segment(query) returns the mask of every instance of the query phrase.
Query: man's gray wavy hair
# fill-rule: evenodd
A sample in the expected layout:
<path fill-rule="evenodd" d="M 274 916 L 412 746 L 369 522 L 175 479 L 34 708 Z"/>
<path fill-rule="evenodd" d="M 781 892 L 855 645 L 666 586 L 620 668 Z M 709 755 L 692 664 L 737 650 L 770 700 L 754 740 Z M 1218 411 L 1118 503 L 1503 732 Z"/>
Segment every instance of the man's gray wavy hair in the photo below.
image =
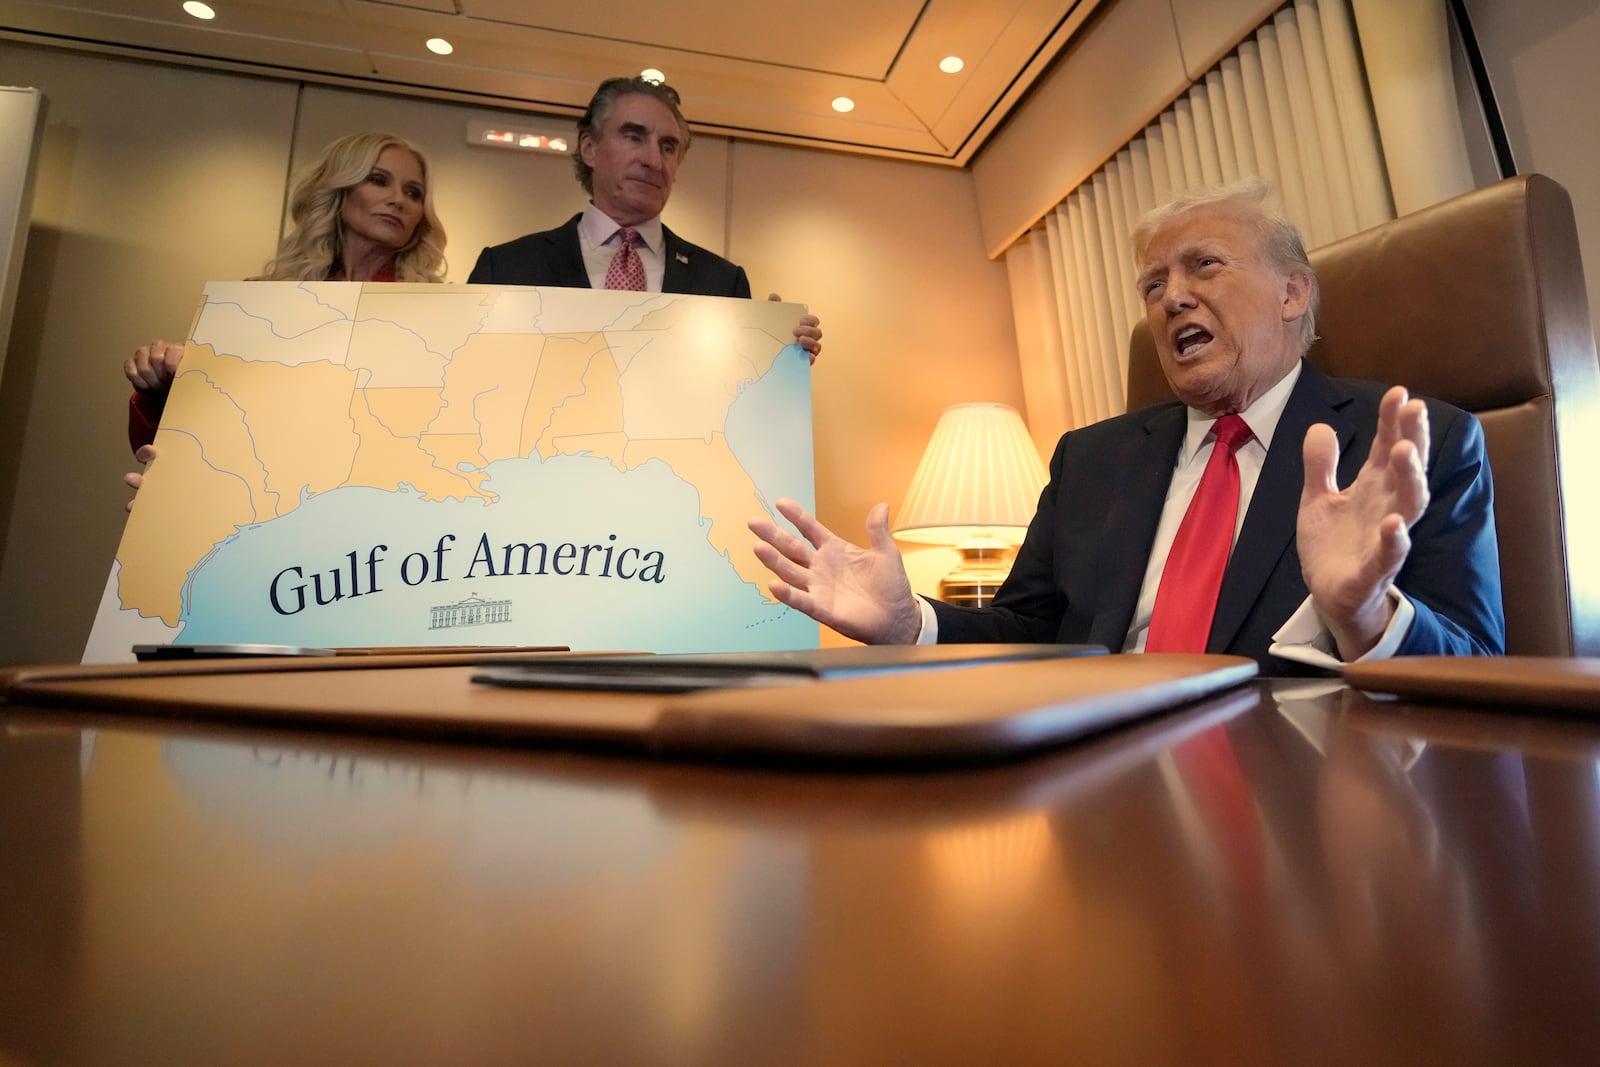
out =
<path fill-rule="evenodd" d="M 1133 230 L 1131 240 L 1135 264 L 1144 264 L 1154 234 L 1170 222 L 1199 209 L 1221 209 L 1245 221 L 1256 233 L 1267 263 L 1282 275 L 1301 273 L 1310 280 L 1310 301 L 1300 323 L 1300 340 L 1302 356 L 1316 339 L 1315 322 L 1320 302 L 1320 281 L 1307 256 L 1303 239 L 1297 227 L 1283 214 L 1274 201 L 1269 183 L 1259 178 L 1250 178 L 1223 185 L 1193 190 L 1145 214 Z"/>

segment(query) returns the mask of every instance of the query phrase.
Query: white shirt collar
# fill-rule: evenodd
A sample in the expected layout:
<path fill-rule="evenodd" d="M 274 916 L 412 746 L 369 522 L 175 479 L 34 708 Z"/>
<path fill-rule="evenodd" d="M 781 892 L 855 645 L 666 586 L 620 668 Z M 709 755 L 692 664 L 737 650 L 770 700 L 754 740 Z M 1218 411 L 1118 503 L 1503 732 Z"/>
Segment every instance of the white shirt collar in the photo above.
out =
<path fill-rule="evenodd" d="M 1270 447 L 1276 428 L 1303 367 L 1303 360 L 1297 360 L 1288 373 L 1239 414 L 1252 431 L 1254 441 L 1265 451 Z M 1189 407 L 1187 411 L 1188 422 L 1184 441 L 1178 457 L 1178 466 L 1183 467 L 1192 461 L 1218 418 Z"/>
<path fill-rule="evenodd" d="M 597 248 L 614 239 L 621 227 L 591 201 L 585 208 L 578 225 L 581 245 L 585 248 Z M 633 227 L 639 235 L 639 241 L 651 251 L 659 255 L 663 250 L 663 228 L 659 215 Z"/>

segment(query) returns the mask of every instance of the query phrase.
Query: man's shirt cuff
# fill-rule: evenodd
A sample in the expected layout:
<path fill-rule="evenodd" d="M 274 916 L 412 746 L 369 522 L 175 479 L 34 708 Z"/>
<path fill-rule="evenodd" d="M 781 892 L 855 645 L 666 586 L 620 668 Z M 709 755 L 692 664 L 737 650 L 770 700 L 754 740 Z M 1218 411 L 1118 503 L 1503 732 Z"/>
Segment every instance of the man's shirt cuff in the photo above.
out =
<path fill-rule="evenodd" d="M 938 643 L 938 619 L 930 603 L 924 596 L 916 595 L 921 613 L 922 627 L 915 643 L 919 645 L 929 645 Z"/>
<path fill-rule="evenodd" d="M 1337 657 L 1337 650 L 1330 631 L 1325 627 L 1308 596 L 1296 611 L 1274 635 L 1268 651 L 1271 655 L 1314 667 L 1337 671 L 1347 664 Z M 1392 584 L 1386 591 L 1394 610 L 1386 630 L 1376 645 L 1355 662 L 1390 659 L 1397 653 L 1415 617 L 1415 606 Z"/>

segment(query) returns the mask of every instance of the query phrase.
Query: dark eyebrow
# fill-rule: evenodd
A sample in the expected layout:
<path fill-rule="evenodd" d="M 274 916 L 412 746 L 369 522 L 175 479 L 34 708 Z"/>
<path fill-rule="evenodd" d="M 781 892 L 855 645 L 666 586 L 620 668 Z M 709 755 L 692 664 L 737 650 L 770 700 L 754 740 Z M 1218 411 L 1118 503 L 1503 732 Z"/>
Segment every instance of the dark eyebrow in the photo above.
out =
<path fill-rule="evenodd" d="M 645 125 L 634 122 L 624 122 L 619 127 L 619 132 L 631 134 L 635 133 L 642 134 L 648 134 L 649 130 Z"/>

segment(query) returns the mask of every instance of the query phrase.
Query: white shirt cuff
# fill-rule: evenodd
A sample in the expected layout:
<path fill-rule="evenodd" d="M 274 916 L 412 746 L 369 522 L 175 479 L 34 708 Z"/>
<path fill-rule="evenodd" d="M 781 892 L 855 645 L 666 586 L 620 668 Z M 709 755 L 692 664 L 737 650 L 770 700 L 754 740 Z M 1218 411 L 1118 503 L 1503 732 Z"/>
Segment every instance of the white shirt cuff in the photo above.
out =
<path fill-rule="evenodd" d="M 916 597 L 921 611 L 922 627 L 915 644 L 925 645 L 938 644 L 938 624 L 937 617 L 929 601 L 924 597 L 917 595 Z"/>
<path fill-rule="evenodd" d="M 1337 650 L 1332 636 L 1313 607 L 1311 598 L 1307 597 L 1296 611 L 1274 635 L 1268 652 L 1277 657 L 1319 668 L 1337 670 L 1346 664 L 1337 657 Z M 1356 662 L 1388 659 L 1393 657 L 1404 639 L 1415 616 L 1415 606 L 1392 584 L 1386 592 L 1394 610 L 1384 634 L 1373 648 L 1359 658 Z"/>

